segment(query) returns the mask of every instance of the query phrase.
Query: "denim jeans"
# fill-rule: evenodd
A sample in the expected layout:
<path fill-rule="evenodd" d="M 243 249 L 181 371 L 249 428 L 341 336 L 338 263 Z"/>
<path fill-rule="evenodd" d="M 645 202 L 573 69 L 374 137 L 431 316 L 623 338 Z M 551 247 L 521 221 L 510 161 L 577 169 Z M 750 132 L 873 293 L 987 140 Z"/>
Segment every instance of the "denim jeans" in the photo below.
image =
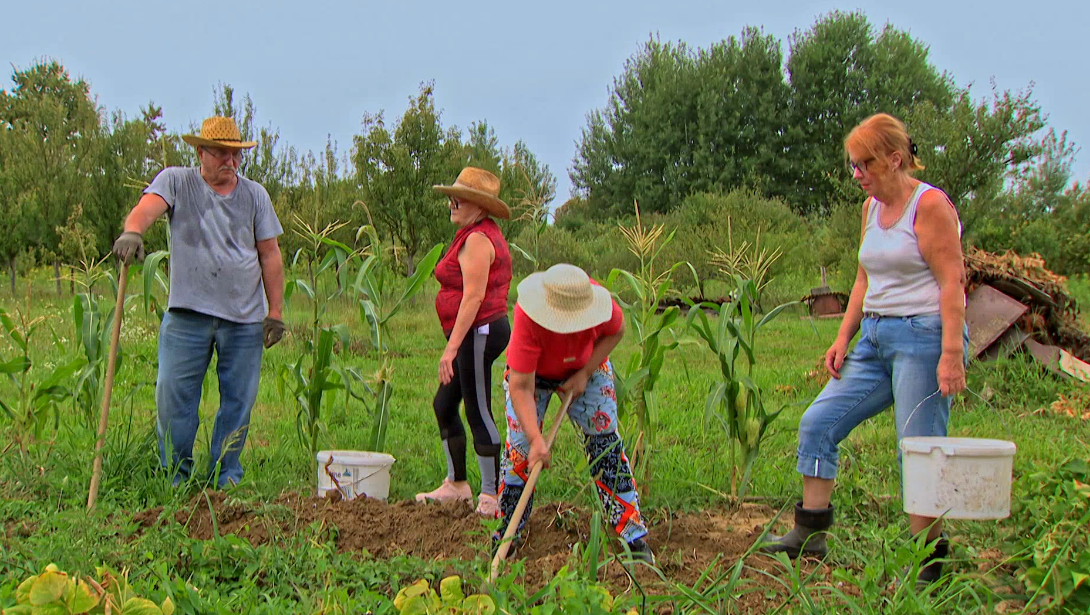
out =
<path fill-rule="evenodd" d="M 209 475 L 213 474 L 220 462 L 217 487 L 239 482 L 244 474 L 239 458 L 246 439 L 251 410 L 257 398 L 263 346 L 263 323 L 240 324 L 195 312 L 172 310 L 165 313 L 161 323 L 158 354 L 159 360 L 156 390 L 158 440 L 161 466 L 177 470 L 173 478 L 175 485 L 189 478 L 192 468 L 192 451 L 199 424 L 199 409 L 203 382 L 215 348 L 220 402 L 211 437 Z"/>
<path fill-rule="evenodd" d="M 905 436 L 946 436 L 951 399 L 938 393 L 937 367 L 942 351 L 942 323 L 939 313 L 901 317 L 866 316 L 861 322 L 860 339 L 846 358 L 840 370 L 841 379 L 831 379 L 800 420 L 797 471 L 805 476 L 834 480 L 838 469 L 838 445 L 857 426 L 893 405 L 898 442 Z M 965 327 L 963 333 L 964 355 L 968 357 L 968 331 Z"/>

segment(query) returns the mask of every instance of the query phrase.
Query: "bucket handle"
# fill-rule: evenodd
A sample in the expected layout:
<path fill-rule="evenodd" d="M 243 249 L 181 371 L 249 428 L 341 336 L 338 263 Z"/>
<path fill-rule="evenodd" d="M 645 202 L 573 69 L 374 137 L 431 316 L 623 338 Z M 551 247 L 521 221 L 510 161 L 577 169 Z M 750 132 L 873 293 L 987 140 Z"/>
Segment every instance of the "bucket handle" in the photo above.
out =
<path fill-rule="evenodd" d="M 323 468 L 339 492 L 341 493 L 342 497 L 347 498 L 348 495 L 337 479 L 330 471 L 330 466 L 333 462 L 333 456 L 331 455 L 329 460 L 324 464 Z M 353 484 L 361 482 L 366 480 L 380 472 L 388 466 L 382 466 L 371 473 L 356 480 Z"/>
<path fill-rule="evenodd" d="M 1013 440 L 1013 433 L 1003 414 L 988 400 L 967 386 L 963 390 L 973 395 L 982 401 L 991 409 L 996 413 L 1004 427 L 1007 437 Z M 941 389 L 936 389 L 936 391 L 921 400 L 909 415 L 905 422 L 906 429 L 917 410 L 926 402 L 933 397 L 941 394 Z"/>

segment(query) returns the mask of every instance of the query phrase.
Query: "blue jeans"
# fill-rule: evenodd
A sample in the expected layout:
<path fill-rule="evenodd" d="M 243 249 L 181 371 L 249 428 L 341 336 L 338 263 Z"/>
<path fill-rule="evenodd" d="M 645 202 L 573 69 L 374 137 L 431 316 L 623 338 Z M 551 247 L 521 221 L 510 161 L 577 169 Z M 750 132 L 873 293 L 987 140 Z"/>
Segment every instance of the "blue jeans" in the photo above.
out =
<path fill-rule="evenodd" d="M 263 323 L 241 324 L 194 312 L 173 310 L 165 313 L 161 323 L 158 354 L 159 362 L 156 391 L 158 441 L 162 467 L 175 469 L 174 484 L 188 479 L 192 469 L 192 451 L 199 424 L 199 409 L 203 382 L 215 348 L 218 357 L 217 368 L 220 402 L 211 437 L 209 475 L 215 474 L 217 461 L 220 465 L 217 487 L 241 481 L 243 471 L 239 457 L 246 440 L 251 410 L 257 397 L 263 348 Z"/>
<path fill-rule="evenodd" d="M 951 399 L 938 393 L 937 367 L 942 351 L 942 323 L 939 313 L 902 317 L 867 316 L 861 321 L 860 339 L 846 358 L 840 370 L 841 379 L 831 379 L 800 420 L 797 471 L 805 476 L 834 480 L 838 469 L 838 445 L 857 426 L 893 405 L 898 439 L 909 436 L 946 436 Z M 968 357 L 968 331 L 965 327 L 963 334 L 965 356 Z"/>

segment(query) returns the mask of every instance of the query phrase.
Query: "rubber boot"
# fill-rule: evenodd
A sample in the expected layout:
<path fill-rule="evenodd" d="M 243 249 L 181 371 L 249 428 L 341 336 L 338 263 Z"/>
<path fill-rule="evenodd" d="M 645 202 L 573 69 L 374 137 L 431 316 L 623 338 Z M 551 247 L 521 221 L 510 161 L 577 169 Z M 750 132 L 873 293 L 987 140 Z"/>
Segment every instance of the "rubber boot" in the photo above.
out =
<path fill-rule="evenodd" d="M 802 502 L 798 502 L 795 507 L 795 527 L 783 537 L 769 536 L 760 548 L 761 552 L 772 554 L 783 552 L 793 559 L 798 557 L 800 553 L 807 555 L 822 557 L 828 553 L 828 547 L 826 541 L 826 531 L 833 524 L 834 508 L 831 504 L 827 509 L 810 510 L 802 507 Z"/>
<path fill-rule="evenodd" d="M 940 536 L 935 545 L 933 552 L 926 557 L 923 561 L 916 582 L 917 589 L 923 589 L 938 580 L 942 575 L 943 560 L 949 556 L 949 544 L 947 535 L 945 533 Z"/>

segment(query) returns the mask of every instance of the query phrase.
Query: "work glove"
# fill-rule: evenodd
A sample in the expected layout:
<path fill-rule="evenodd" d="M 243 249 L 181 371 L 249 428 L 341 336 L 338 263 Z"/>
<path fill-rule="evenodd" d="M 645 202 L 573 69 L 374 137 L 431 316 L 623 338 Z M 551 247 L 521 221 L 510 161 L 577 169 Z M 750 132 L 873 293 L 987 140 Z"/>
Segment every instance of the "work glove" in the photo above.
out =
<path fill-rule="evenodd" d="M 134 257 L 141 261 L 145 258 L 145 252 L 141 234 L 136 232 L 126 231 L 121 234 L 116 240 L 113 246 L 112 252 L 121 262 L 127 265 L 131 263 Z"/>
<path fill-rule="evenodd" d="M 282 338 L 286 329 L 284 322 L 278 319 L 270 317 L 265 317 L 263 324 L 264 347 L 268 348 L 279 342 Z"/>

